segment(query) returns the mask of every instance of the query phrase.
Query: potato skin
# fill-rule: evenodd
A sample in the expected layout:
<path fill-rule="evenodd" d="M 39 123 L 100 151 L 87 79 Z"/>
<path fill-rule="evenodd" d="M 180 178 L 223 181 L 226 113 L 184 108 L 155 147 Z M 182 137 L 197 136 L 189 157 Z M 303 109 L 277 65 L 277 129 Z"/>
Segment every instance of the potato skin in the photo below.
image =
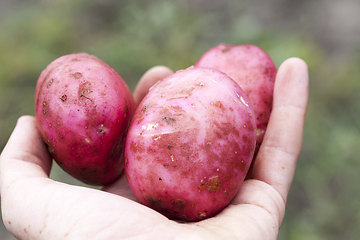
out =
<path fill-rule="evenodd" d="M 222 72 L 216 70 L 204 68 L 189 68 L 181 70 L 157 83 L 149 92 L 138 106 L 128 132 L 125 147 L 125 174 L 130 187 L 139 202 L 158 211 L 168 217 L 188 221 L 197 221 L 214 216 L 230 203 L 238 191 L 246 175 L 254 153 L 256 140 L 256 127 L 254 114 L 246 95 L 240 87 L 235 82 Z"/>
<path fill-rule="evenodd" d="M 225 73 L 238 83 L 248 96 L 255 112 L 257 128 L 257 150 L 262 142 L 267 126 L 272 108 L 274 86 L 277 70 L 275 64 L 267 53 L 258 46 L 246 44 L 244 45 L 233 45 L 221 44 L 204 53 L 199 60 L 195 63 L 194 67 L 205 67 L 217 69 Z"/>
<path fill-rule="evenodd" d="M 126 134 L 129 124 L 135 110 L 135 104 L 129 88 L 117 72 L 108 65 L 96 57 L 83 53 L 77 53 L 63 56 L 51 62 L 41 74 L 37 83 L 35 95 L 35 108 L 38 127 L 44 141 L 48 145 L 48 149 L 54 159 L 62 169 L 79 180 L 92 185 L 107 185 L 117 179 L 123 171 L 123 151 Z"/>

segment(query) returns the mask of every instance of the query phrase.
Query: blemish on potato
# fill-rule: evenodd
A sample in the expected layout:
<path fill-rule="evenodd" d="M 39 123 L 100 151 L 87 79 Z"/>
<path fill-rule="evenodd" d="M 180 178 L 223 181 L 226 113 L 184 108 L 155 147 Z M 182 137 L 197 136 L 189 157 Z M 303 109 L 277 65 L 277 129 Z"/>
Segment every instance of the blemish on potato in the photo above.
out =
<path fill-rule="evenodd" d="M 54 81 L 54 79 L 52 77 L 48 83 L 48 86 L 51 86 Z"/>
<path fill-rule="evenodd" d="M 89 82 L 84 82 L 86 83 L 81 83 L 79 86 L 78 93 L 80 100 L 83 100 L 84 98 L 90 100 L 92 103 L 93 101 L 94 100 L 89 97 L 89 94 L 93 92 L 90 87 L 91 87 L 91 83 Z"/>
<path fill-rule="evenodd" d="M 154 124 L 156 125 L 149 123 L 146 129 L 149 131 L 150 130 L 158 126 L 158 124 Z"/>
<path fill-rule="evenodd" d="M 198 215 L 199 218 L 205 218 L 206 216 L 207 211 L 203 211 L 205 212 L 200 212 Z"/>
<path fill-rule="evenodd" d="M 179 212 L 176 211 L 171 209 L 165 208 L 165 212 L 174 214 L 178 214 Z"/>
<path fill-rule="evenodd" d="M 105 134 L 105 127 L 102 123 L 99 127 L 98 132 L 101 133 Z"/>
<path fill-rule="evenodd" d="M 82 77 L 82 73 L 78 72 L 76 72 L 73 74 L 71 75 L 76 79 L 78 79 Z"/>
<path fill-rule="evenodd" d="M 64 101 L 63 102 L 67 100 L 67 95 L 65 94 L 61 96 L 58 98 L 62 100 L 60 101 Z"/>
<path fill-rule="evenodd" d="M 47 113 L 47 101 L 45 98 L 43 101 L 43 107 L 42 111 L 44 115 Z"/>
<path fill-rule="evenodd" d="M 168 123 L 173 122 L 177 121 L 174 119 L 176 118 L 173 118 L 165 116 L 161 119 L 164 120 Z"/>
<path fill-rule="evenodd" d="M 177 207 L 178 207 L 182 210 L 184 210 L 185 206 L 185 202 L 183 200 L 180 199 L 172 201 L 172 204 Z"/>
<path fill-rule="evenodd" d="M 128 115 L 129 109 L 128 105 L 125 105 L 125 110 L 124 117 L 126 117 L 127 113 Z M 125 100 L 126 102 L 126 99 Z"/>
<path fill-rule="evenodd" d="M 49 146 L 48 145 L 48 150 L 50 154 L 53 154 L 55 151 L 53 147 Z"/>
<path fill-rule="evenodd" d="M 147 202 L 154 208 L 157 209 L 161 208 L 161 203 L 162 203 L 161 199 L 155 200 L 151 198 L 149 198 L 148 200 L 147 198 Z"/>
<path fill-rule="evenodd" d="M 263 129 L 256 128 L 258 129 L 256 131 L 257 135 L 259 135 L 265 132 Z"/>
<path fill-rule="evenodd" d="M 231 50 L 231 47 L 227 46 L 229 45 L 224 44 L 220 44 L 219 46 L 221 50 L 222 54 L 223 53 L 227 52 Z"/>
<path fill-rule="evenodd" d="M 209 180 L 205 183 L 202 182 L 199 186 L 200 191 L 206 190 L 207 188 L 209 192 L 217 191 L 215 192 L 219 191 L 219 190 L 221 186 L 221 181 L 220 181 L 218 176 L 214 176 L 214 177 L 209 178 Z"/>

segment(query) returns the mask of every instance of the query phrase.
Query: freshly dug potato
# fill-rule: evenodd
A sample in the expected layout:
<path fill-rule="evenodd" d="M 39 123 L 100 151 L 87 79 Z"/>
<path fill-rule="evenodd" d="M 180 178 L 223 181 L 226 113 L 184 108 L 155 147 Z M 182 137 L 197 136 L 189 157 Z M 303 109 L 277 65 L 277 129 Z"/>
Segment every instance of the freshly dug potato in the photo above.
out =
<path fill-rule="evenodd" d="M 217 69 L 225 73 L 238 83 L 248 96 L 255 112 L 257 128 L 257 150 L 262 142 L 265 133 L 272 108 L 273 94 L 274 84 L 277 71 L 276 67 L 269 55 L 263 50 L 257 46 L 253 45 L 231 45 L 221 44 L 204 53 L 200 59 L 195 63 L 194 67 L 205 67 Z"/>
<path fill-rule="evenodd" d="M 228 205 L 238 191 L 246 175 L 254 153 L 256 141 L 256 128 L 254 112 L 244 91 L 230 78 L 225 74 L 216 70 L 204 68 L 190 68 L 180 71 L 158 82 L 148 93 L 139 105 L 130 126 L 125 146 L 125 174 L 131 189 L 139 202 L 158 211 L 168 217 L 188 221 L 198 221 L 215 215 Z"/>
<path fill-rule="evenodd" d="M 134 100 L 128 87 L 119 74 L 108 65 L 94 56 L 82 53 L 63 56 L 50 63 L 40 76 L 37 83 L 35 97 L 35 108 L 38 127 L 44 141 L 48 146 L 49 151 L 56 162 L 68 173 L 74 177 L 86 183 L 94 185 L 106 185 L 117 179 L 123 171 L 123 151 L 126 134 L 129 124 L 135 110 Z"/>

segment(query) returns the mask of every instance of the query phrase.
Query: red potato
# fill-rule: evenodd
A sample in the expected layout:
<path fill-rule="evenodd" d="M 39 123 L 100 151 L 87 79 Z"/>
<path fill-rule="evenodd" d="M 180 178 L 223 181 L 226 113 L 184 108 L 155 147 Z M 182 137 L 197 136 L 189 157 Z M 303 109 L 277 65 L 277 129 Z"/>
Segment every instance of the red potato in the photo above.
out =
<path fill-rule="evenodd" d="M 254 110 L 256 118 L 257 130 L 257 151 L 262 141 L 265 133 L 272 108 L 273 94 L 274 84 L 277 71 L 276 67 L 269 55 L 262 49 L 254 45 L 233 45 L 221 44 L 204 53 L 200 59 L 195 63 L 194 67 L 205 67 L 217 69 L 225 73 L 238 83 L 248 96 Z"/>
<path fill-rule="evenodd" d="M 130 90 L 119 74 L 108 65 L 94 56 L 82 53 L 63 56 L 50 63 L 40 76 L 37 83 L 35 97 L 35 108 L 38 127 L 44 141 L 48 146 L 49 152 L 62 169 L 74 177 L 86 183 L 94 185 L 106 185 L 117 179 L 123 171 L 123 151 L 126 133 L 129 124 L 135 110 L 135 104 Z"/>
<path fill-rule="evenodd" d="M 254 153 L 256 141 L 256 130 L 255 117 L 247 96 L 239 86 L 225 74 L 216 70 L 204 68 L 189 68 L 177 72 L 155 84 L 138 106 L 128 132 L 125 147 L 125 172 L 127 180 L 135 196 L 139 202 L 158 211 L 168 217 L 188 221 L 198 221 L 215 215 L 228 205 L 238 191 L 248 171 Z"/>

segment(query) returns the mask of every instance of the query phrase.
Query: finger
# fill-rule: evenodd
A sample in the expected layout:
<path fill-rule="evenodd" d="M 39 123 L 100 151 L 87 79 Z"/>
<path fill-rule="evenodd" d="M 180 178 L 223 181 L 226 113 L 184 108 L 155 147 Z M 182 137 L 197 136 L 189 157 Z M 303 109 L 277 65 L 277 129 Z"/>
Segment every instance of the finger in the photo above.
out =
<path fill-rule="evenodd" d="M 31 188 L 27 187 L 18 187 L 20 182 L 30 183 L 32 179 L 44 179 L 50 181 L 49 176 L 52 161 L 45 144 L 44 144 L 38 131 L 35 118 L 31 116 L 24 116 L 19 118 L 17 124 L 4 149 L 0 157 L 0 181 L 1 203 L 3 219 L 5 225 L 15 236 L 16 234 L 12 227 L 24 226 L 19 222 L 15 221 L 17 213 L 24 206 L 26 206 L 26 202 L 30 202 L 35 201 L 36 193 L 28 198 L 19 197 Z M 21 220 L 25 220 L 27 217 L 21 217 Z M 15 200 L 17 197 L 20 201 Z"/>
<path fill-rule="evenodd" d="M 285 61 L 280 67 L 275 82 L 273 108 L 265 136 L 252 170 L 251 174 L 251 178 L 265 182 L 275 188 L 280 194 L 285 202 L 293 177 L 298 157 L 301 149 L 304 125 L 308 99 L 308 72 L 306 63 L 300 59 L 296 58 L 292 58 Z"/>
<path fill-rule="evenodd" d="M 12 178 L 16 178 L 16 176 L 12 175 L 12 171 L 19 172 L 25 176 L 38 176 L 47 177 L 50 173 L 52 162 L 51 158 L 47 150 L 47 148 L 38 131 L 35 117 L 29 116 L 24 116 L 19 118 L 16 126 L 1 155 L 1 177 L 4 178 L 8 177 Z M 20 166 L 23 166 L 25 161 L 30 169 L 21 169 Z M 2 180 L 1 183 L 5 183 Z"/>
<path fill-rule="evenodd" d="M 169 68 L 165 66 L 155 66 L 147 71 L 141 78 L 138 83 L 135 89 L 133 94 L 136 105 L 138 105 L 146 94 L 147 94 L 150 88 L 157 82 L 174 73 L 173 72 L 170 68 Z"/>

